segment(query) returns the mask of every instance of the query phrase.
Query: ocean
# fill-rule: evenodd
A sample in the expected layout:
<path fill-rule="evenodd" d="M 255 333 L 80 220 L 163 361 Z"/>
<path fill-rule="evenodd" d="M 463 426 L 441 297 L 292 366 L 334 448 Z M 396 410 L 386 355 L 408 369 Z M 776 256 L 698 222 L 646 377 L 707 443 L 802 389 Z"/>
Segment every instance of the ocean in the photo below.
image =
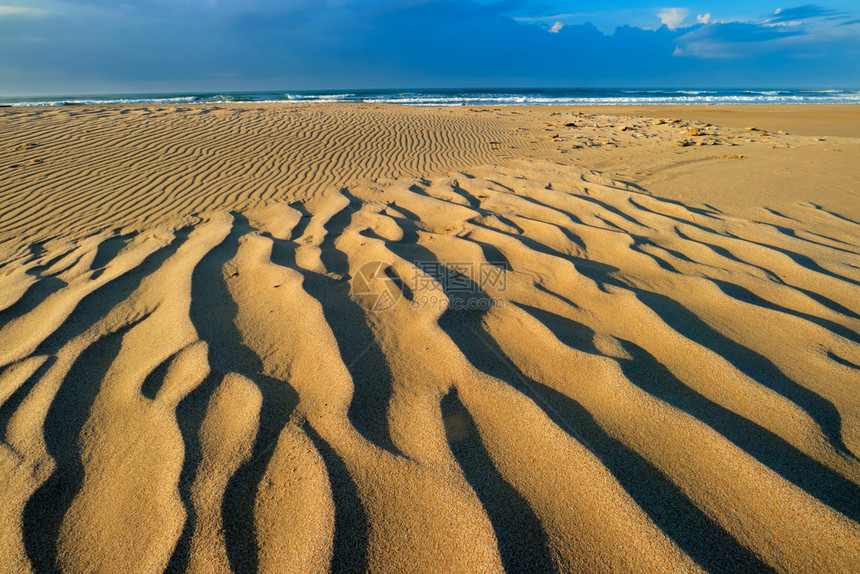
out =
<path fill-rule="evenodd" d="M 97 95 L 58 97 L 0 97 L 0 105 L 13 106 L 47 106 L 115 104 L 177 104 L 255 102 L 349 102 L 397 104 L 421 106 L 488 106 L 521 105 L 728 105 L 755 104 L 860 104 L 860 90 L 835 89 L 831 90 L 797 90 L 763 89 L 733 90 L 721 89 L 577 89 L 417 89 L 413 90 L 343 90 L 149 94 Z"/>

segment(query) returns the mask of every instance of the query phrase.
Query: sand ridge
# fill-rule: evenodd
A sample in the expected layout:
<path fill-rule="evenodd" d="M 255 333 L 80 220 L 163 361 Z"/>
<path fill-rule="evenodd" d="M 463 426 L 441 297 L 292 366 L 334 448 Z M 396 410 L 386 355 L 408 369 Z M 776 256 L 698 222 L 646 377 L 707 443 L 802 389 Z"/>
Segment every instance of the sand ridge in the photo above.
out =
<path fill-rule="evenodd" d="M 824 152 L 818 139 L 638 116 L 617 117 L 577 110 L 535 109 L 465 110 L 351 106 L 247 107 L 161 109 L 154 106 L 2 112 L 3 148 L 11 166 L 0 186 L 0 390 L 2 567 L 15 572 L 433 571 L 704 572 L 848 572 L 860 569 L 860 407 L 855 390 L 860 359 L 860 214 L 856 190 L 835 184 L 824 193 L 809 172 L 803 201 L 743 187 L 749 158 L 766 160 L 781 152 L 857 154 L 857 140 L 839 139 L 840 152 Z M 682 178 L 690 163 L 719 167 L 724 193 L 699 202 L 696 190 L 654 191 Z M 658 157 L 671 166 L 647 172 L 641 167 Z"/>

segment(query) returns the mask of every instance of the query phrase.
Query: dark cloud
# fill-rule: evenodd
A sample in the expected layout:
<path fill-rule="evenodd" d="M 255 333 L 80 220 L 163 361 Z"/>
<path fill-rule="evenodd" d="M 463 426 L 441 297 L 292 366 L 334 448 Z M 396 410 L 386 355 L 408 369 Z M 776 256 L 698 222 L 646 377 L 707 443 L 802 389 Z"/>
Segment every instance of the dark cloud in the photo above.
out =
<path fill-rule="evenodd" d="M 825 57 L 834 60 L 844 59 L 844 53 L 840 57 L 833 51 L 837 48 L 855 53 L 860 47 L 860 38 L 849 38 L 832 33 L 833 28 L 838 27 L 845 18 L 844 13 L 814 5 L 805 5 L 781 10 L 761 22 L 739 22 L 717 23 L 691 28 L 678 38 L 676 55 L 703 58 L 752 59 L 770 56 L 778 63 L 777 58 L 792 60 L 798 57 L 814 57 L 820 60 Z M 822 29 L 821 20 L 838 20 L 839 23 L 829 23 Z"/>
<path fill-rule="evenodd" d="M 764 50 L 783 50 L 783 40 L 806 34 L 802 29 L 796 28 L 765 26 L 748 23 L 733 22 L 698 26 L 688 30 L 676 40 L 677 50 L 676 55 L 692 56 L 708 58 L 735 58 L 750 57 Z"/>
<path fill-rule="evenodd" d="M 717 40 L 728 43 L 751 43 L 768 42 L 806 34 L 805 30 L 799 29 L 766 27 L 754 24 L 744 23 L 721 23 L 710 26 L 704 26 L 683 36 L 680 40 L 703 39 Z"/>
<path fill-rule="evenodd" d="M 780 10 L 765 20 L 766 23 L 773 24 L 796 22 L 818 18 L 838 16 L 842 14 L 839 11 L 828 9 L 815 5 L 805 5 L 797 7 L 784 9 Z"/>

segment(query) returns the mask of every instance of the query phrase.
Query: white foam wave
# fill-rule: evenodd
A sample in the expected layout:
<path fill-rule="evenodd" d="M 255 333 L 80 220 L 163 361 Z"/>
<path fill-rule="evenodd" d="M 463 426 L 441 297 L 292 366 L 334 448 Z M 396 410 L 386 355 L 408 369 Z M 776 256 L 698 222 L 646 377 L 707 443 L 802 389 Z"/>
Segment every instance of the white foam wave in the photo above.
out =
<path fill-rule="evenodd" d="M 152 96 L 148 95 L 59 98 L 33 98 L 14 101 L 8 99 L 0 100 L 0 104 L 11 106 L 107 105 L 112 104 L 142 104 L 271 103 L 356 102 L 421 106 L 588 105 L 705 105 L 851 103 L 860 103 L 860 90 L 745 90 L 732 91 L 706 90 L 629 90 L 586 91 L 580 90 L 515 90 L 508 92 L 501 90 L 477 91 L 405 91 L 290 93 L 179 95 Z"/>

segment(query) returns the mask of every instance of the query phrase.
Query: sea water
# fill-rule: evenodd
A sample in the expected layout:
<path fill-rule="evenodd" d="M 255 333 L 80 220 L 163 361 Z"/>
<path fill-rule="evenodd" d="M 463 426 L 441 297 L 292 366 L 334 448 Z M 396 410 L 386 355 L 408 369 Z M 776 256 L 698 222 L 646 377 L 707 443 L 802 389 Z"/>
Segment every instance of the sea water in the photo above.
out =
<path fill-rule="evenodd" d="M 241 102 L 349 102 L 399 104 L 421 106 L 492 106 L 515 105 L 730 105 L 753 104 L 860 104 L 860 90 L 734 89 L 555 89 L 422 89 L 287 91 L 153 94 L 92 95 L 57 97 L 0 97 L 0 104 L 10 106 L 48 106 L 71 105 L 229 103 Z"/>

